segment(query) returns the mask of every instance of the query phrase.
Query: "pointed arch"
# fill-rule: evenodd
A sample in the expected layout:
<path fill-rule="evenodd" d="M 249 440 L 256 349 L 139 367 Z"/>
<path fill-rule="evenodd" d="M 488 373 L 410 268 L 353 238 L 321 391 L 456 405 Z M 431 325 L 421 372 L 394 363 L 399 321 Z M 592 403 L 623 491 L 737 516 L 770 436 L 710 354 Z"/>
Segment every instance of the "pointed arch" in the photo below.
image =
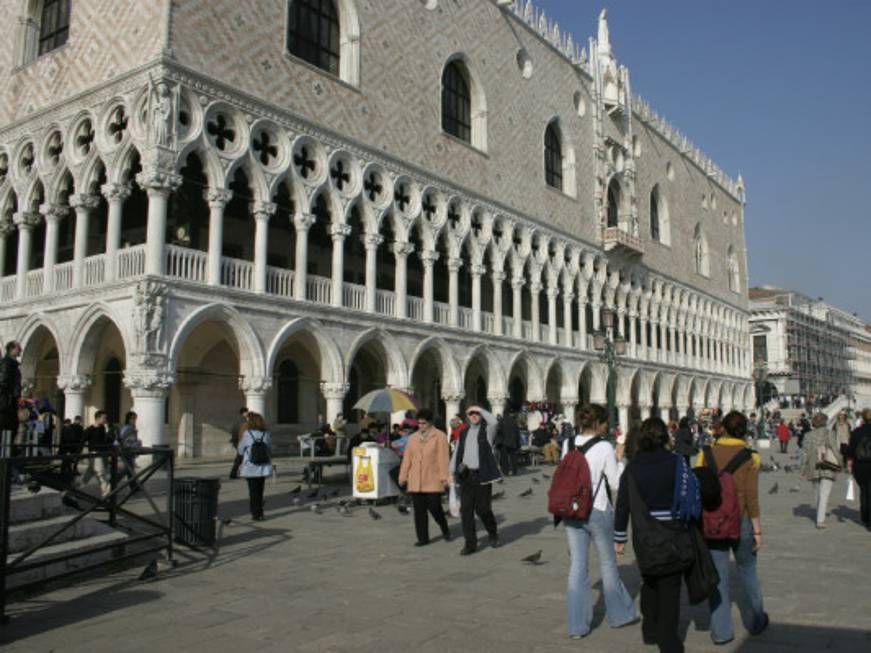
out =
<path fill-rule="evenodd" d="M 408 369 L 413 372 L 418 361 L 427 351 L 432 350 L 438 355 L 442 365 L 443 381 L 443 392 L 457 393 L 462 391 L 463 386 L 453 351 L 443 339 L 437 336 L 430 336 L 420 343 L 415 349 L 409 361 Z"/>
<path fill-rule="evenodd" d="M 192 312 L 179 326 L 173 336 L 169 352 L 169 365 L 171 370 L 177 369 L 179 355 L 190 333 L 199 325 L 208 321 L 213 321 L 226 327 L 234 338 L 239 349 L 239 371 L 241 376 L 253 378 L 261 378 L 265 376 L 263 348 L 257 335 L 249 323 L 235 308 L 223 303 L 214 303 L 202 307 Z"/>
<path fill-rule="evenodd" d="M 32 368 L 35 369 L 36 361 L 31 360 L 30 351 L 33 340 L 41 329 L 46 331 L 53 340 L 58 353 L 59 365 L 59 374 L 63 374 L 67 353 L 62 344 L 66 341 L 59 337 L 57 326 L 45 313 L 31 313 L 20 327 L 14 339 L 18 341 L 22 348 L 21 363 L 21 373 L 23 378 L 29 378 L 33 376 Z"/>
<path fill-rule="evenodd" d="M 516 365 L 522 365 L 526 374 L 526 399 L 533 401 L 542 401 L 545 397 L 545 379 L 542 374 L 542 370 L 529 352 L 525 350 L 521 350 L 512 357 L 508 366 L 509 384 Z"/>
<path fill-rule="evenodd" d="M 409 386 L 408 370 L 401 350 L 396 340 L 386 329 L 374 327 L 365 331 L 355 338 L 345 357 L 347 363 L 346 375 L 350 373 L 350 366 L 358 352 L 369 343 L 374 343 L 381 349 L 386 361 L 387 384 L 392 387 L 405 388 Z"/>
<path fill-rule="evenodd" d="M 69 363 L 65 368 L 72 374 L 90 374 L 92 370 L 88 369 L 85 361 L 96 353 L 90 350 L 94 348 L 100 343 L 91 342 L 93 329 L 100 321 L 106 321 L 114 327 L 120 335 L 126 356 L 135 350 L 132 338 L 124 326 L 126 322 L 120 318 L 111 307 L 101 302 L 90 306 L 85 310 L 77 321 L 72 331 L 73 339 L 68 351 Z"/>
<path fill-rule="evenodd" d="M 465 380 L 468 374 L 470 366 L 476 358 L 485 361 L 487 366 L 488 384 L 488 391 L 490 395 L 504 394 L 507 390 L 507 382 L 505 370 L 498 358 L 490 347 L 483 344 L 479 344 L 472 349 L 467 356 L 463 365 L 463 379 Z"/>
<path fill-rule="evenodd" d="M 274 375 L 274 368 L 283 345 L 290 337 L 298 333 L 308 333 L 318 345 L 322 363 L 322 380 L 331 383 L 343 383 L 345 378 L 344 365 L 340 349 L 334 339 L 330 336 L 323 323 L 316 319 L 307 317 L 293 319 L 282 327 L 270 343 L 266 357 L 265 373 L 268 377 Z"/>

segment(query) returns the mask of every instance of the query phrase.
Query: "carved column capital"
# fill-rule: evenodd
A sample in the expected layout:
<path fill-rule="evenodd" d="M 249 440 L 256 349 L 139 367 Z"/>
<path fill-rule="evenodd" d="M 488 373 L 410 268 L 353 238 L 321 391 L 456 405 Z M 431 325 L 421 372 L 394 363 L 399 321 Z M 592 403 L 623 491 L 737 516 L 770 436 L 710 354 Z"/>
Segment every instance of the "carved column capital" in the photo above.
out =
<path fill-rule="evenodd" d="M 422 262 L 425 267 L 431 267 L 439 258 L 439 254 L 437 251 L 429 250 L 425 250 L 420 252 L 419 256 Z"/>
<path fill-rule="evenodd" d="M 451 403 L 457 403 L 461 402 L 465 397 L 464 393 L 448 393 L 442 395 L 443 401 Z M 452 417 L 451 415 L 447 417 Z"/>
<path fill-rule="evenodd" d="M 241 376 L 239 380 L 239 387 L 242 392 L 247 395 L 255 395 L 264 394 L 271 389 L 273 382 L 270 377 L 265 377 L 253 376 L 251 377 Z"/>
<path fill-rule="evenodd" d="M 329 233 L 332 237 L 333 241 L 342 240 L 348 236 L 352 232 L 352 228 L 350 225 L 342 224 L 333 224 L 330 228 Z"/>
<path fill-rule="evenodd" d="M 164 369 L 143 369 L 125 370 L 123 378 L 124 383 L 134 397 L 141 397 L 160 398 L 165 397 L 169 389 L 175 381 L 174 375 L 171 371 Z"/>
<path fill-rule="evenodd" d="M 91 385 L 91 378 L 87 375 L 70 375 L 57 378 L 57 385 L 59 389 L 66 393 L 81 393 L 86 391 Z"/>
<path fill-rule="evenodd" d="M 415 251 L 415 247 L 409 242 L 404 242 L 398 241 L 392 244 L 392 250 L 395 256 L 406 257 L 411 254 Z"/>
<path fill-rule="evenodd" d="M 99 195 L 82 193 L 78 193 L 69 196 L 69 204 L 73 209 L 90 211 L 98 207 L 99 203 Z"/>
<path fill-rule="evenodd" d="M 349 389 L 349 384 L 339 383 L 322 382 L 320 385 L 322 395 L 328 400 L 343 400 Z"/>
<path fill-rule="evenodd" d="M 277 205 L 276 203 L 260 200 L 254 201 L 253 214 L 256 220 L 267 220 L 277 211 Z"/>
<path fill-rule="evenodd" d="M 41 214 L 37 212 L 27 211 L 22 212 L 18 212 L 13 215 L 13 223 L 17 226 L 19 230 L 30 230 L 39 225 L 43 218 Z"/>
<path fill-rule="evenodd" d="M 181 185 L 182 181 L 182 177 L 177 174 L 160 170 L 151 170 L 138 173 L 136 176 L 136 180 L 140 187 L 147 191 L 149 195 L 162 195 L 167 196 Z"/>
<path fill-rule="evenodd" d="M 39 211 L 44 217 L 47 223 L 50 222 L 56 222 L 58 221 L 69 213 L 69 207 L 61 205 L 44 203 L 39 206 Z"/>
<path fill-rule="evenodd" d="M 112 183 L 108 183 L 101 186 L 101 192 L 108 202 L 122 202 L 131 195 L 131 189 L 129 184 Z"/>
<path fill-rule="evenodd" d="M 375 249 L 383 243 L 384 239 L 382 235 L 376 234 L 365 234 L 362 239 L 364 245 L 366 249 Z"/>
<path fill-rule="evenodd" d="M 213 188 L 209 187 L 204 193 L 204 196 L 208 204 L 211 209 L 221 209 L 225 208 L 227 203 L 232 199 L 233 193 L 229 190 L 221 188 Z"/>
<path fill-rule="evenodd" d="M 461 268 L 463 264 L 463 260 L 458 257 L 449 257 L 447 264 L 448 270 L 452 273 L 458 272 Z"/>
<path fill-rule="evenodd" d="M 470 273 L 474 276 L 482 276 L 486 271 L 486 266 L 478 264 L 473 264 L 470 269 Z"/>
<path fill-rule="evenodd" d="M 307 232 L 315 222 L 315 216 L 309 213 L 298 213 L 294 215 L 293 222 L 295 227 L 298 232 Z"/>

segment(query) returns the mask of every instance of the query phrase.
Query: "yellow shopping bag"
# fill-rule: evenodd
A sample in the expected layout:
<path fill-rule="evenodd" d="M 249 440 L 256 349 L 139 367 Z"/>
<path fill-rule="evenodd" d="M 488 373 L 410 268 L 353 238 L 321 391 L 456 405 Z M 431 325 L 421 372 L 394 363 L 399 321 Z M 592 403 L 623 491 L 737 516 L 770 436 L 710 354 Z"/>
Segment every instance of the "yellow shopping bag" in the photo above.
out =
<path fill-rule="evenodd" d="M 372 468 L 371 459 L 369 456 L 360 456 L 356 474 L 356 491 L 362 493 L 366 493 L 374 491 L 375 485 Z"/>

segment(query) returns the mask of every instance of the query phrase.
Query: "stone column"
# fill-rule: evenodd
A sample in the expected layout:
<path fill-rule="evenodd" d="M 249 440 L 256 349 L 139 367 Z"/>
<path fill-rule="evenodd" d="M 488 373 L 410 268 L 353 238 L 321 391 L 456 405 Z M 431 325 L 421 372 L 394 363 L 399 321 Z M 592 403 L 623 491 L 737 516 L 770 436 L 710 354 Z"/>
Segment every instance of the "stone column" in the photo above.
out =
<path fill-rule="evenodd" d="M 27 275 L 30 269 L 33 230 L 38 224 L 42 217 L 38 212 L 19 212 L 13 215 L 13 223 L 19 228 L 16 276 L 16 298 L 21 299 L 25 297 L 27 284 Z"/>
<path fill-rule="evenodd" d="M 423 321 L 431 324 L 434 320 L 434 302 L 433 279 L 433 267 L 435 262 L 439 257 L 439 253 L 435 251 L 425 250 L 420 253 L 423 269 Z"/>
<path fill-rule="evenodd" d="M 394 306 L 394 314 L 396 318 L 403 319 L 407 318 L 407 258 L 414 250 L 414 246 L 408 242 L 396 241 L 392 246 L 395 259 L 395 286 L 394 293 L 395 297 Z"/>
<path fill-rule="evenodd" d="M 547 291 L 548 305 L 548 320 L 549 340 L 552 345 L 558 345 L 557 310 L 556 302 L 559 292 L 558 286 L 550 286 Z"/>
<path fill-rule="evenodd" d="M 540 282 L 533 281 L 530 286 L 531 296 L 531 312 L 532 334 L 532 341 L 540 341 L 540 293 L 542 289 L 542 286 Z"/>
<path fill-rule="evenodd" d="M 625 340 L 626 340 L 625 325 L 625 309 L 621 308 L 616 310 L 615 321 L 615 331 L 617 336 Z"/>
<path fill-rule="evenodd" d="M 647 328 L 648 320 L 642 316 L 640 319 L 640 335 L 637 354 L 639 358 L 646 360 L 648 356 Z"/>
<path fill-rule="evenodd" d="M 506 277 L 505 271 L 497 270 L 491 274 L 494 295 L 493 296 L 493 334 L 499 336 L 503 336 L 503 320 L 502 285 Z"/>
<path fill-rule="evenodd" d="M 522 277 L 514 277 L 511 282 L 513 294 L 513 337 L 520 339 L 523 337 L 522 322 L 523 324 L 522 313 L 522 291 L 525 281 Z"/>
<path fill-rule="evenodd" d="M 294 217 L 294 224 L 296 231 L 295 253 L 294 276 L 294 298 L 298 300 L 307 300 L 307 255 L 308 243 L 307 239 L 309 230 L 316 218 L 311 214 L 305 213 L 297 213 Z"/>
<path fill-rule="evenodd" d="M 331 425 L 337 414 L 343 412 L 343 406 L 344 398 L 349 389 L 349 384 L 321 382 L 321 390 L 326 402 L 326 413 L 323 418 Z"/>
<path fill-rule="evenodd" d="M 642 421 L 647 418 L 652 416 L 652 408 L 653 408 L 652 404 L 639 403 L 640 416 Z"/>
<path fill-rule="evenodd" d="M 265 418 L 268 423 L 269 419 L 267 414 L 268 408 L 266 404 L 266 398 L 267 394 L 272 387 L 272 379 L 268 377 L 244 377 L 240 377 L 239 386 L 245 397 L 245 405 L 251 411 L 259 414 Z"/>
<path fill-rule="evenodd" d="M 580 350 L 586 350 L 588 345 L 587 338 L 588 332 L 587 317 L 586 313 L 587 297 L 585 293 L 581 292 L 578 297 L 578 313 Z"/>
<path fill-rule="evenodd" d="M 366 266 L 365 289 L 366 311 L 372 313 L 376 312 L 377 280 L 377 253 L 379 245 L 383 242 L 384 238 L 378 234 L 366 234 L 364 238 L 364 242 L 366 254 Z"/>
<path fill-rule="evenodd" d="M 254 207 L 253 213 L 255 221 L 254 280 L 254 292 L 263 295 L 266 291 L 267 265 L 268 239 L 268 223 L 270 218 L 275 212 L 278 206 L 274 203 L 261 201 L 256 201 Z"/>
<path fill-rule="evenodd" d="M 564 324 L 565 342 L 567 347 L 573 347 L 574 345 L 573 339 L 572 318 L 572 303 L 575 296 L 568 289 L 564 289 Z"/>
<path fill-rule="evenodd" d="M 342 224 L 332 224 L 329 232 L 332 238 L 332 277 L 331 302 L 333 306 L 339 307 L 343 306 L 344 300 L 343 290 L 344 286 L 344 242 L 346 237 L 351 233 L 352 229 L 350 225 Z"/>
<path fill-rule="evenodd" d="M 448 321 L 449 325 L 454 327 L 458 326 L 459 321 L 458 317 L 459 313 L 458 294 L 458 273 L 463 264 L 462 258 L 456 257 L 450 257 L 448 261 L 449 279 L 449 317 Z"/>
<path fill-rule="evenodd" d="M 452 417 L 460 412 L 460 405 L 464 398 L 464 394 L 458 393 L 446 394 L 441 397 L 445 403 L 445 408 L 446 414 L 444 417 L 447 424 Z"/>
<path fill-rule="evenodd" d="M 679 419 L 687 415 L 690 406 L 686 403 L 679 403 L 675 405 L 678 415 L 678 419 Z"/>
<path fill-rule="evenodd" d="M 481 302 L 481 277 L 486 272 L 486 268 L 482 265 L 472 265 L 471 269 L 472 285 L 472 330 L 479 332 L 482 330 Z"/>
<path fill-rule="evenodd" d="M 164 275 L 164 256 L 168 202 L 170 194 L 181 184 L 182 180 L 179 175 L 157 171 L 141 172 L 136 177 L 137 183 L 148 193 L 148 210 L 145 265 L 145 274 L 150 275 Z"/>
<path fill-rule="evenodd" d="M 6 261 L 6 241 L 9 235 L 14 232 L 15 228 L 14 224 L 4 222 L 0 222 L 0 279 L 4 276 Z"/>
<path fill-rule="evenodd" d="M 673 324 L 669 324 L 667 329 L 668 347 L 669 348 L 668 352 L 667 361 L 670 363 L 675 363 L 676 359 L 676 350 L 675 352 L 676 345 L 675 332 L 675 328 Z"/>
<path fill-rule="evenodd" d="M 120 245 L 123 209 L 124 202 L 129 197 L 131 190 L 129 184 L 108 183 L 101 186 L 101 191 L 108 204 L 107 229 L 105 247 L 106 258 L 104 272 L 104 278 L 106 282 L 113 282 L 117 277 L 117 258 Z"/>
<path fill-rule="evenodd" d="M 58 226 L 60 221 L 67 212 L 66 207 L 45 204 L 40 207 L 40 211 L 43 215 L 46 222 L 45 243 L 43 265 L 43 293 L 48 294 L 54 290 L 55 267 L 57 262 L 58 232 Z"/>
<path fill-rule="evenodd" d="M 667 425 L 670 418 L 670 407 L 660 407 L 659 412 L 660 410 L 660 417 Z"/>
<path fill-rule="evenodd" d="M 562 408 L 561 412 L 569 421 L 574 426 L 576 426 L 576 416 L 578 401 L 578 397 L 568 397 L 570 398 L 562 397 L 561 402 Z"/>
<path fill-rule="evenodd" d="M 84 420 L 84 414 L 85 396 L 91 384 L 91 380 L 89 376 L 81 375 L 73 375 L 65 377 L 58 377 L 57 384 L 59 389 L 64 392 L 65 399 L 64 406 L 64 418 L 72 420 L 77 416 L 81 416 Z"/>
<path fill-rule="evenodd" d="M 629 332 L 628 336 L 629 346 L 629 353 L 631 357 L 638 358 L 637 336 L 636 329 L 636 323 L 637 317 L 635 313 L 630 312 L 629 317 Z"/>
<path fill-rule="evenodd" d="M 618 403 L 617 407 L 618 411 L 618 419 L 621 432 L 624 436 L 628 434 L 629 422 L 629 405 L 627 404 Z"/>
<path fill-rule="evenodd" d="M 124 373 L 124 383 L 129 388 L 133 401 L 133 409 L 137 414 L 138 418 L 137 425 L 140 437 L 146 447 L 158 446 L 166 444 L 165 427 L 166 420 L 165 409 L 165 403 L 167 395 L 174 381 L 174 375 L 166 370 L 145 369 L 129 370 Z"/>
<path fill-rule="evenodd" d="M 600 330 L 601 312 L 601 303 L 594 300 L 592 303 L 592 313 L 593 321 L 592 328 L 594 332 L 598 332 Z"/>
<path fill-rule="evenodd" d="M 76 218 L 75 227 L 72 284 L 73 288 L 81 288 L 85 281 L 85 259 L 87 255 L 88 236 L 90 213 L 99 205 L 99 199 L 96 195 L 80 194 L 69 196 L 70 206 L 74 209 Z"/>
<path fill-rule="evenodd" d="M 223 252 L 223 224 L 225 207 L 232 197 L 232 192 L 221 188 L 211 188 L 206 191 L 206 199 L 210 208 L 209 221 L 209 234 L 207 268 L 207 281 L 209 285 L 217 286 L 221 285 L 221 267 Z"/>

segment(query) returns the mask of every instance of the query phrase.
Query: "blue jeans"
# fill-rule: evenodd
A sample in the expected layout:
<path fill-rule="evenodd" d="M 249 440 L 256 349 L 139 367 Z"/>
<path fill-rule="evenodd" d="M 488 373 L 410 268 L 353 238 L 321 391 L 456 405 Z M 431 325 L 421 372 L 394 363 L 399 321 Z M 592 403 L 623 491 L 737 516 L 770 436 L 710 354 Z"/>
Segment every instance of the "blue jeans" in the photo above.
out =
<path fill-rule="evenodd" d="M 637 616 L 633 600 L 619 577 L 617 559 L 614 549 L 613 512 L 593 509 L 587 521 L 566 520 L 565 524 L 571 559 L 567 589 L 568 632 L 570 636 L 583 636 L 589 633 L 593 614 L 593 604 L 588 567 L 589 546 L 591 537 L 596 546 L 600 563 L 604 598 L 609 625 L 616 628 L 634 620 Z"/>
<path fill-rule="evenodd" d="M 757 557 L 753 549 L 754 544 L 751 520 L 744 516 L 741 525 L 741 530 L 738 542 L 729 544 L 710 544 L 709 549 L 720 579 L 719 585 L 709 598 L 709 605 L 711 612 L 710 634 L 713 642 L 723 642 L 733 639 L 734 633 L 731 610 L 730 589 L 730 551 L 734 554 L 741 592 L 737 601 L 743 625 L 751 634 L 756 633 L 764 626 L 765 616 L 763 608 L 763 599 L 756 568 Z"/>

